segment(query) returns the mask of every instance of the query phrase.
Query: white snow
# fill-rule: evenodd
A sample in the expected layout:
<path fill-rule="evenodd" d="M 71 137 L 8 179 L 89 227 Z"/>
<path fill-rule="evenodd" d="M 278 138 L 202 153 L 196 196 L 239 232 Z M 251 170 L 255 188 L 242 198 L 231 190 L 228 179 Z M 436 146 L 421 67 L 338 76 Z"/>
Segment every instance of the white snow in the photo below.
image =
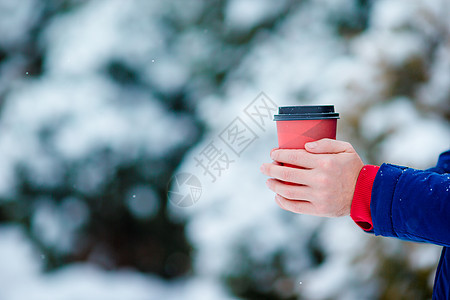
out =
<path fill-rule="evenodd" d="M 210 279 L 202 277 L 180 279 L 172 282 L 165 282 L 161 279 L 154 276 L 144 275 L 131 269 L 125 269 L 114 271 L 105 271 L 88 264 L 73 264 L 51 273 L 42 274 L 42 263 L 45 257 L 39 254 L 25 235 L 24 230 L 19 226 L 0 226 L 0 233 L 0 289 L 0 298 L 12 300 L 36 299 L 41 300 L 83 299 L 92 300 L 112 299 L 149 300 L 166 299 L 170 300 L 181 299 L 193 300 L 200 299 L 231 299 L 220 286 Z"/>
<path fill-rule="evenodd" d="M 43 155 L 40 143 L 37 139 L 39 132 L 47 127 L 56 126 L 51 141 L 58 153 L 63 157 L 70 160 L 80 159 L 95 151 L 101 150 L 106 147 L 118 154 L 126 160 L 132 160 L 141 152 L 158 156 L 190 139 L 195 130 L 193 126 L 185 116 L 168 112 L 157 102 L 143 93 L 122 98 L 120 92 L 109 82 L 97 77 L 73 80 L 50 78 L 27 82 L 10 95 L 9 100 L 5 105 L 1 122 L 6 131 L 0 138 L 1 152 L 3 152 L 0 159 L 5 161 L 3 171 L 7 177 L 16 161 L 25 161 L 37 180 L 42 180 L 38 184 L 56 185 L 61 178 L 59 172 L 59 162 L 56 158 Z M 108 169 L 98 164 L 83 170 L 79 184 L 81 188 L 87 191 L 102 183 L 103 177 L 108 175 Z M 171 134 L 166 134 L 167 130 L 171 130 Z M 20 139 L 13 138 L 20 135 Z"/>
<path fill-rule="evenodd" d="M 275 2 L 268 0 L 232 0 L 227 3 L 225 14 L 225 22 L 229 28 L 236 28 L 239 30 L 249 30 L 269 17 L 276 15 L 277 12 L 281 11 L 286 4 L 285 0 Z"/>

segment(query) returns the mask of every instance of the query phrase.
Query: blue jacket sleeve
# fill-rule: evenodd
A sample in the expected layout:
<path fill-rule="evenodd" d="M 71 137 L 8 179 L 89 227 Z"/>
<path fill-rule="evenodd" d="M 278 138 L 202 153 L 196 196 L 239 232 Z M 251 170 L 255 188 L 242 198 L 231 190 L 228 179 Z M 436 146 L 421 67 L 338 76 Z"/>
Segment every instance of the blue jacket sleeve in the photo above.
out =
<path fill-rule="evenodd" d="M 420 242 L 427 242 L 444 246 L 450 246 L 450 176 L 449 172 L 450 160 L 450 150 L 441 154 L 437 166 L 428 170 L 419 170 L 387 164 L 381 166 L 375 178 L 372 190 L 370 207 L 373 225 L 373 232 L 377 235 L 396 237 L 405 240 Z"/>

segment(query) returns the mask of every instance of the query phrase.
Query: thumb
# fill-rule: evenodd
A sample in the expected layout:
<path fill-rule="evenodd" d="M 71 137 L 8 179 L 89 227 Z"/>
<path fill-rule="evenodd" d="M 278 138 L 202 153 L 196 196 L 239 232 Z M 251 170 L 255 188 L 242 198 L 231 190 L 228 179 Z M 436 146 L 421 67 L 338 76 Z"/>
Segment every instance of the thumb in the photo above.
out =
<path fill-rule="evenodd" d="M 351 144 L 347 143 L 347 142 L 330 139 L 322 139 L 320 140 L 308 143 L 305 144 L 305 150 L 306 150 L 311 153 L 322 154 L 329 154 L 346 152 L 351 153 L 351 152 L 355 152 Z"/>

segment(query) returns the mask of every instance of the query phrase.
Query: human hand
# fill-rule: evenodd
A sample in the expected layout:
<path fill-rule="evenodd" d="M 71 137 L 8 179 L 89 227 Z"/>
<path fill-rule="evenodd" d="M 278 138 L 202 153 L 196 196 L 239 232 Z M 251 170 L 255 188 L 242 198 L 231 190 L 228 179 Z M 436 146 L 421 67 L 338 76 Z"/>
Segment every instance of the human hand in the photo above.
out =
<path fill-rule="evenodd" d="M 261 172 L 271 177 L 266 183 L 269 188 L 276 193 L 275 200 L 281 208 L 297 213 L 328 217 L 335 217 L 349 215 L 356 183 L 359 173 L 364 165 L 359 156 L 349 143 L 330 139 L 321 140 L 305 144 L 305 149 L 273 149 L 270 155 L 274 162 L 261 165 Z M 282 166 L 282 164 L 289 164 L 297 167 Z"/>

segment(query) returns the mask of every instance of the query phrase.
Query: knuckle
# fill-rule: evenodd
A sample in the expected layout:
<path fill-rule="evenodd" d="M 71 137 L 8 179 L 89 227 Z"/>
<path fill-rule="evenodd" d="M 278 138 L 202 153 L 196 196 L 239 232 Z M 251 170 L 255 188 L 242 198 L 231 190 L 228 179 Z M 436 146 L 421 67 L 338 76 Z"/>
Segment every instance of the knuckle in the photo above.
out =
<path fill-rule="evenodd" d="M 287 161 L 292 162 L 296 162 L 298 160 L 298 156 L 297 153 L 296 153 L 292 151 L 288 153 L 286 159 L 287 157 Z"/>
<path fill-rule="evenodd" d="M 283 191 L 284 197 L 290 199 L 295 199 L 296 195 L 296 192 L 291 188 L 285 188 Z"/>
<path fill-rule="evenodd" d="M 327 187 L 330 183 L 330 181 L 329 177 L 325 174 L 322 174 L 318 175 L 316 180 L 319 186 L 323 187 Z M 326 192 L 324 191 L 326 190 L 322 190 L 322 193 Z"/>
<path fill-rule="evenodd" d="M 294 172 L 288 168 L 285 167 L 281 172 L 281 174 L 280 174 L 282 179 L 288 182 L 292 182 L 294 180 L 295 176 Z"/>
<path fill-rule="evenodd" d="M 330 158 L 326 157 L 322 159 L 321 162 L 320 166 L 324 169 L 327 170 L 331 169 L 332 165 L 332 160 Z"/>
<path fill-rule="evenodd" d="M 343 142 L 344 147 L 348 150 L 353 150 L 353 146 L 348 142 Z"/>

